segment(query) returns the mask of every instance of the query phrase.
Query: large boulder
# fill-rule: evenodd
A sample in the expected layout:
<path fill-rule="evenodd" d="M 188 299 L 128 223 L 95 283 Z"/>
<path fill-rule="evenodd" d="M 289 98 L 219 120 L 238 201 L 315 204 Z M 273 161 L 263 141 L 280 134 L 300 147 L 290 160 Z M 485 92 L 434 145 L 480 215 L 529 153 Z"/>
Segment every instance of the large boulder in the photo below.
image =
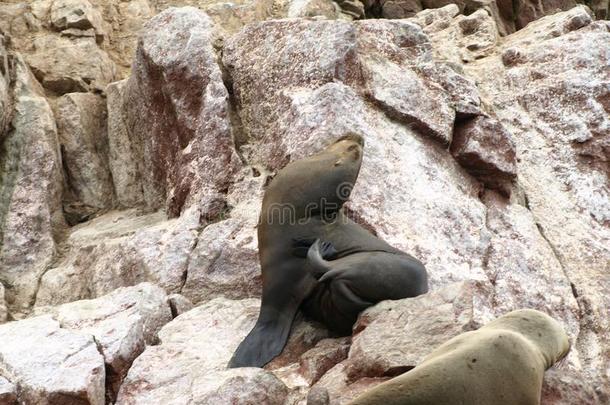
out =
<path fill-rule="evenodd" d="M 2 186 L 0 192 L 0 281 L 5 285 L 7 305 L 15 318 L 24 313 L 34 300 L 40 277 L 53 260 L 57 247 L 56 242 L 64 225 L 61 203 L 62 193 L 62 181 L 61 162 L 55 122 L 51 108 L 43 95 L 43 91 L 20 56 L 13 54 L 15 84 L 12 90 L 15 106 L 14 114 L 11 125 L 12 129 L 0 139 L 2 143 L 0 177 Z"/>
<path fill-rule="evenodd" d="M 158 285 L 168 292 L 180 292 L 185 280 L 190 254 L 195 245 L 200 229 L 198 212 L 189 211 L 179 218 L 168 220 L 163 212 L 141 215 L 134 209 L 126 211 L 114 211 L 73 228 L 64 245 L 66 252 L 63 259 L 45 273 L 40 282 L 40 287 L 36 299 L 36 306 L 52 306 L 76 300 L 94 298 L 107 294 L 118 288 L 129 286 L 148 281 Z"/>
<path fill-rule="evenodd" d="M 95 339 L 91 335 L 78 333 L 61 328 L 60 323 L 46 315 L 0 325 L 0 339 L 3 343 L 0 347 L 0 374 L 16 385 L 18 398 L 25 403 L 48 405 L 62 403 L 78 403 L 96 405 L 101 405 L 105 403 L 104 385 L 105 381 L 104 358 L 98 351 Z"/>
<path fill-rule="evenodd" d="M 475 77 L 499 121 L 512 133 L 516 148 L 518 181 L 522 188 L 526 205 L 549 255 L 554 258 L 556 268 L 564 274 L 557 276 L 568 281 L 578 305 L 577 313 L 580 329 L 573 346 L 580 356 L 584 372 L 599 389 L 602 398 L 607 397 L 608 375 L 604 371 L 610 362 L 610 336 L 603 331 L 610 327 L 610 317 L 606 309 L 609 305 L 608 260 L 610 256 L 610 232 L 607 226 L 610 216 L 610 188 L 608 178 L 608 144 L 610 81 L 606 58 L 610 36 L 607 23 L 593 22 L 588 10 L 581 6 L 567 12 L 543 18 L 507 38 L 497 54 L 481 60 L 467 68 L 468 75 Z"/>
<path fill-rule="evenodd" d="M 141 176 L 145 203 L 151 209 L 165 208 L 171 217 L 177 216 L 192 204 L 199 206 L 205 218 L 218 216 L 225 203 L 225 196 L 232 177 L 239 163 L 233 144 L 228 92 L 224 85 L 214 46 L 218 34 L 213 22 L 206 14 L 194 8 L 169 8 L 148 22 L 139 41 L 132 74 L 124 89 L 128 133 Z"/>
<path fill-rule="evenodd" d="M 170 404 L 188 403 L 275 404 L 283 404 L 287 391 L 286 387 L 270 372 L 254 368 L 249 368 L 226 370 L 226 365 L 236 347 L 254 324 L 258 313 L 259 301 L 255 299 L 232 301 L 221 298 L 217 298 L 178 317 L 164 327 L 159 333 L 161 345 L 148 347 L 142 355 L 136 359 L 119 393 L 116 404 L 145 404 L 153 402 L 160 402 Z"/>
<path fill-rule="evenodd" d="M 144 350 L 145 346 L 158 343 L 158 333 L 161 328 L 172 319 L 168 298 L 162 289 L 149 283 L 144 283 L 133 287 L 120 288 L 105 296 L 92 300 L 77 301 L 52 308 L 38 308 L 40 312 L 49 312 L 58 321 L 62 328 L 83 333 L 94 336 L 98 349 L 103 356 L 106 367 L 106 394 L 108 399 L 116 398 L 116 394 L 121 383 L 132 363 Z"/>
<path fill-rule="evenodd" d="M 116 67 L 106 52 L 98 47 L 94 38 L 80 38 L 70 39 L 52 34 L 36 37 L 33 42 L 33 53 L 26 55 L 26 60 L 37 78 L 45 88 L 59 95 L 72 92 L 83 92 L 93 90 L 102 90 L 106 84 L 115 80 L 116 72 Z"/>

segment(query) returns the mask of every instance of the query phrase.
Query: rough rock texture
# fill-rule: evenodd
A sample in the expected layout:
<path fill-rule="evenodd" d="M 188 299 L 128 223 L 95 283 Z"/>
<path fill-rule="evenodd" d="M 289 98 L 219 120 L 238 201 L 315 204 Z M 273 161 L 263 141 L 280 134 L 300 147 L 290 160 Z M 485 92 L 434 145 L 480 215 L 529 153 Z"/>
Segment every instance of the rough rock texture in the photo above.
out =
<path fill-rule="evenodd" d="M 13 107 L 12 104 L 12 95 L 10 89 L 10 84 L 11 80 L 10 73 L 10 64 L 8 52 L 6 48 L 6 38 L 2 35 L 0 35 L 0 138 L 1 140 L 8 127 L 12 118 Z"/>
<path fill-rule="evenodd" d="M 421 1 L 372 3 L 349 0 L 336 3 L 324 0 L 245 0 L 229 4 L 210 0 L 38 0 L 0 4 L 0 282 L 0 323 L 24 339 L 7 347 L 22 353 L 31 347 L 37 358 L 62 359 L 74 346 L 39 341 L 81 339 L 95 356 L 68 366 L 79 373 L 67 395 L 128 403 L 228 403 L 341 404 L 373 386 L 416 365 L 436 344 L 511 310 L 526 307 L 540 309 L 560 321 L 574 342 L 569 357 L 545 374 L 543 405 L 608 403 L 610 262 L 609 149 L 610 78 L 607 67 L 610 26 L 583 6 L 554 14 L 570 2 Z M 298 318 L 285 352 L 264 369 L 224 370 L 232 351 L 255 321 L 261 286 L 256 227 L 261 198 L 271 177 L 288 162 L 311 154 L 347 131 L 362 133 L 366 142 L 363 167 L 347 208 L 348 215 L 371 231 L 422 260 L 430 273 L 431 294 L 416 299 L 380 303 L 362 315 L 351 337 L 336 338 L 321 326 Z M 11 356 L 11 374 L 0 372 L 18 394 L 46 396 L 21 382 L 48 369 Z M 421 11 L 405 20 L 349 21 L 360 12 L 386 12 L 391 7 Z M 598 17 L 608 1 L 589 2 Z M 551 13 L 514 32 L 524 21 Z M 13 322 L 43 312 L 49 316 Z M 526 10 L 516 20 L 514 5 Z M 284 17 L 316 16 L 310 19 L 280 19 Z M 44 378 L 48 390 L 59 386 Z"/>
<path fill-rule="evenodd" d="M 107 108 L 108 163 L 112 178 L 117 204 L 120 208 L 132 208 L 144 204 L 141 177 L 139 171 L 126 121 L 123 93 L 127 79 L 109 84 L 106 88 Z"/>
<path fill-rule="evenodd" d="M 13 405 L 17 404 L 17 398 L 16 387 L 5 378 L 0 376 L 0 404 L 5 405 Z"/>
<path fill-rule="evenodd" d="M 93 29 L 99 42 L 103 41 L 104 31 L 102 17 L 98 10 L 94 8 L 87 0 L 54 0 L 50 10 L 50 20 L 53 27 L 60 31 L 64 31 L 70 29 L 86 30 Z"/>
<path fill-rule="evenodd" d="M 6 305 L 5 296 L 5 289 L 2 283 L 0 283 L 0 323 L 3 323 L 7 321 L 8 317 L 8 310 Z"/>
<path fill-rule="evenodd" d="M 224 205 L 224 197 L 235 167 L 239 164 L 234 148 L 229 114 L 228 93 L 222 81 L 222 75 L 213 45 L 217 35 L 213 22 L 207 15 L 194 8 L 181 8 L 171 8 L 157 16 L 147 24 L 139 43 L 132 74 L 125 88 L 126 118 L 134 156 L 139 166 L 146 205 L 153 209 L 165 207 L 170 216 L 177 216 L 187 207 L 196 204 L 201 208 L 203 217 L 216 217 Z"/>
<path fill-rule="evenodd" d="M 62 328 L 85 333 L 94 336 L 98 349 L 103 356 L 106 367 L 106 378 L 107 394 L 108 398 L 114 398 L 122 381 L 134 359 L 142 353 L 146 345 L 158 343 L 158 331 L 173 318 L 167 296 L 161 288 L 148 283 L 143 283 L 133 287 L 120 288 L 105 296 L 92 300 L 77 301 L 52 308 L 43 308 L 38 311 L 51 312 Z"/>
<path fill-rule="evenodd" d="M 40 286 L 36 301 L 36 306 L 45 306 L 56 305 L 75 300 L 98 297 L 109 293 L 117 288 L 148 281 L 155 283 L 169 292 L 179 292 L 183 284 L 189 259 L 189 255 L 196 242 L 199 226 L 199 213 L 186 213 L 180 218 L 168 220 L 162 212 L 145 215 L 137 215 L 137 210 L 128 211 L 115 211 L 73 228 L 64 246 L 65 252 L 63 259 L 45 273 L 40 282 Z"/>
<path fill-rule="evenodd" d="M 496 120 L 490 117 L 479 116 L 456 125 L 454 129 L 451 151 L 455 159 L 473 175 L 483 182 L 487 187 L 499 189 L 506 194 L 510 194 L 510 183 L 516 176 L 516 159 L 515 146 L 510 133 Z"/>
<path fill-rule="evenodd" d="M 116 72 L 114 64 L 105 52 L 99 48 L 93 38 L 80 38 L 72 40 L 52 35 L 46 35 L 35 39 L 33 45 L 35 53 L 25 57 L 28 63 L 37 78 L 46 89 L 59 94 L 101 89 L 108 83 L 114 80 Z"/>
<path fill-rule="evenodd" d="M 10 131 L 1 139 L 0 160 L 0 203 L 0 281 L 6 286 L 6 300 L 11 312 L 21 313 L 29 307 L 35 297 L 39 278 L 53 259 L 56 252 L 56 239 L 63 226 L 63 217 L 61 209 L 62 187 L 62 176 L 56 127 L 52 111 L 47 101 L 42 95 L 42 90 L 22 59 L 15 55 L 13 60 L 15 81 L 13 92 L 15 106 Z"/>
<path fill-rule="evenodd" d="M 0 373 L 16 385 L 19 399 L 25 403 L 38 404 L 77 403 L 96 405 L 104 405 L 104 386 L 105 378 L 103 357 L 98 351 L 94 338 L 90 335 L 72 332 L 61 328 L 60 324 L 49 316 L 42 316 L 16 322 L 0 325 L 0 339 L 3 343 L 0 348 Z M 27 355 L 24 355 L 24 348 L 27 348 Z"/>
<path fill-rule="evenodd" d="M 101 97 L 90 93 L 68 93 L 57 100 L 56 116 L 59 140 L 65 172 L 64 211 L 67 221 L 71 224 L 83 222 L 89 217 L 102 210 L 111 208 L 113 204 L 113 188 L 111 175 L 108 165 L 108 149 L 106 103 Z"/>
<path fill-rule="evenodd" d="M 235 301 L 217 298 L 178 317 L 163 328 L 159 333 L 161 345 L 148 347 L 144 353 L 136 359 L 119 393 L 117 404 L 146 404 L 152 401 L 170 404 L 191 403 L 282 404 L 287 394 L 287 390 L 283 383 L 269 372 L 261 369 L 252 368 L 225 370 L 226 365 L 236 347 L 254 324 L 258 311 L 259 301 L 254 299 Z"/>
<path fill-rule="evenodd" d="M 261 278 L 257 246 L 256 227 L 262 200 L 262 193 L 265 176 L 252 177 L 250 169 L 240 172 L 240 181 L 230 188 L 227 198 L 228 210 L 221 216 L 219 221 L 206 226 L 199 235 L 196 244 L 189 257 L 186 280 L 182 289 L 182 293 L 196 303 L 219 296 L 236 299 L 248 297 L 259 297 L 261 290 Z"/>

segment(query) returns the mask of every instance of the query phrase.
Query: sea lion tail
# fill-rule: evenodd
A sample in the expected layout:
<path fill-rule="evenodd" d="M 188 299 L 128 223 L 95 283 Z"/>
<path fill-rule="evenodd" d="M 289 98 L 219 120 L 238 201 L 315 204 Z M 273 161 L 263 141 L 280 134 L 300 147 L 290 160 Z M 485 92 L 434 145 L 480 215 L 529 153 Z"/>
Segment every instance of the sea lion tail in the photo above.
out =
<path fill-rule="evenodd" d="M 331 268 L 327 262 L 326 258 L 334 257 L 337 253 L 331 243 L 327 242 L 323 242 L 319 239 L 316 240 L 309 249 L 307 255 L 307 259 L 314 277 L 319 278 L 329 271 Z"/>

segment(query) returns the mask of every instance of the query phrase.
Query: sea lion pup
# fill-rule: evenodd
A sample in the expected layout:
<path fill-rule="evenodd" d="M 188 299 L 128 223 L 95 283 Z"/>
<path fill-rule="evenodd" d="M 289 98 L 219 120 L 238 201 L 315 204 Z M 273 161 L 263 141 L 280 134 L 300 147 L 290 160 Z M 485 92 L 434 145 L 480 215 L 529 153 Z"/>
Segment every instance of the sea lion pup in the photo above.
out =
<path fill-rule="evenodd" d="M 463 333 L 447 341 L 425 358 L 423 362 L 412 370 L 377 386 L 349 403 L 351 405 L 450 405 L 460 404 L 475 405 L 539 405 L 544 371 L 563 358 L 568 353 L 570 346 L 567 335 L 559 323 L 544 313 L 529 308 L 511 312 L 493 321 L 476 331 Z"/>
<path fill-rule="evenodd" d="M 229 367 L 263 366 L 281 352 L 287 340 L 294 317 L 302 302 L 316 290 L 315 298 L 308 300 L 310 311 L 316 319 L 333 321 L 325 310 L 323 295 L 307 257 L 309 249 L 316 239 L 322 239 L 332 246 L 335 259 L 362 252 L 384 252 L 394 254 L 407 255 L 379 239 L 347 217 L 342 210 L 343 205 L 348 199 L 359 172 L 362 160 L 364 141 L 359 135 L 349 134 L 342 137 L 317 154 L 291 163 L 277 173 L 265 192 L 258 228 L 259 256 L 261 265 L 263 289 L 261 307 L 259 317 L 253 329 L 239 346 L 229 363 Z M 425 270 L 418 261 L 418 268 Z"/>

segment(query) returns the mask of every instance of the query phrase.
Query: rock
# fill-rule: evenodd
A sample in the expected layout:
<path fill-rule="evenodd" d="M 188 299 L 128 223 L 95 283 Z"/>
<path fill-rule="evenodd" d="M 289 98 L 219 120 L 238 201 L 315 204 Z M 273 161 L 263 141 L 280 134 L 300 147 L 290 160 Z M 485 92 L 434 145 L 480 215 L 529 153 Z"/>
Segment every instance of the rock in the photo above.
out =
<path fill-rule="evenodd" d="M 282 404 L 287 394 L 286 387 L 271 373 L 261 369 L 251 368 L 225 370 L 226 365 L 236 347 L 254 324 L 258 313 L 259 301 L 254 299 L 235 301 L 217 298 L 179 316 L 163 328 L 160 333 L 161 345 L 148 347 L 142 355 L 136 359 L 119 393 L 117 404 L 143 404 L 152 402 L 175 403 L 227 403 L 244 404 L 249 403 Z"/>
<path fill-rule="evenodd" d="M 89 93 L 69 93 L 57 99 L 57 110 L 56 114 L 58 133 L 64 166 L 66 186 L 64 193 L 64 211 L 68 222 L 73 225 L 84 221 L 99 211 L 111 208 L 113 204 L 113 187 L 111 174 L 108 165 L 108 141 L 106 124 L 107 118 L 105 101 L 99 96 Z"/>
<path fill-rule="evenodd" d="M 482 94 L 486 94 L 488 104 L 492 106 L 497 119 L 512 133 L 516 148 L 518 181 L 523 189 L 524 203 L 531 213 L 542 238 L 546 240 L 572 290 L 578 305 L 580 330 L 575 338 L 573 351 L 577 352 L 583 373 L 592 386 L 603 387 L 608 386 L 604 369 L 610 354 L 604 347 L 609 347 L 609 337 L 603 331 L 610 322 L 607 311 L 609 291 L 607 281 L 610 234 L 606 225 L 610 217 L 607 159 L 600 153 L 582 153 L 581 145 L 594 145 L 608 133 L 607 99 L 610 89 L 610 77 L 605 68 L 607 47 L 610 33 L 604 24 L 594 24 L 585 7 L 576 7 L 570 11 L 543 18 L 505 39 L 502 50 L 511 49 L 521 55 L 519 64 L 504 64 L 501 53 L 481 60 L 467 69 L 467 73 L 476 79 Z M 598 393 L 602 399 L 610 395 L 601 387 Z"/>
<path fill-rule="evenodd" d="M 17 405 L 17 398 L 16 387 L 6 379 L 0 376 L 0 404 L 5 405 Z"/>
<path fill-rule="evenodd" d="M 456 9 L 452 4 L 436 10 L 426 10 L 413 17 L 413 21 L 420 24 L 434 46 L 434 54 L 437 59 L 448 61 L 455 64 L 468 63 L 489 55 L 494 52 L 496 46 L 499 42 L 499 33 L 496 23 L 490 14 L 484 10 L 480 9 L 468 16 L 458 15 L 451 20 L 451 16 L 455 15 Z"/>
<path fill-rule="evenodd" d="M 148 281 L 160 286 L 168 293 L 179 292 L 184 284 L 189 258 L 200 230 L 199 213 L 192 210 L 183 214 L 182 217 L 170 220 L 161 212 L 139 216 L 136 210 L 118 212 L 114 211 L 73 228 L 65 243 L 66 257 L 53 268 L 47 271 L 41 281 L 36 301 L 36 306 L 50 306 L 81 299 L 95 298 L 107 294 L 120 287 L 129 286 Z"/>
<path fill-rule="evenodd" d="M 97 42 L 101 43 L 105 34 L 103 28 L 103 22 L 101 14 L 86 0 L 55 0 L 52 5 L 50 11 L 50 21 L 54 28 L 60 31 L 70 29 L 86 30 L 93 29 L 96 37 L 98 37 Z"/>
<path fill-rule="evenodd" d="M 323 325 L 313 321 L 308 320 L 299 313 L 293 322 L 293 326 L 288 340 L 281 354 L 268 363 L 264 368 L 278 374 L 278 370 L 285 367 L 291 368 L 293 366 L 297 365 L 304 354 L 315 347 L 321 341 L 330 337 L 330 332 Z"/>
<path fill-rule="evenodd" d="M 402 373 L 414 367 L 436 347 L 455 336 L 463 332 L 476 329 L 494 316 L 490 312 L 489 298 L 490 290 L 484 283 L 466 282 L 451 285 L 416 298 L 393 301 L 385 301 L 364 311 L 354 327 L 354 335 L 346 365 L 346 373 L 352 381 L 365 377 L 391 377 Z"/>
<path fill-rule="evenodd" d="M 510 183 L 516 176 L 516 166 L 515 147 L 510 133 L 496 120 L 489 117 L 480 116 L 457 125 L 454 130 L 451 152 L 455 159 L 473 175 L 483 182 L 488 187 L 498 189 L 506 195 L 510 195 Z"/>
<path fill-rule="evenodd" d="M 244 129 L 252 141 L 280 145 L 285 136 L 278 132 L 278 121 L 285 125 L 285 117 L 277 116 L 285 111 L 284 105 L 307 89 L 314 90 L 331 82 L 341 82 L 380 105 L 391 118 L 395 118 L 424 134 L 432 136 L 446 146 L 450 143 L 455 112 L 452 107 L 451 96 L 438 81 L 441 75 L 430 74 L 430 70 L 445 69 L 433 61 L 430 44 L 426 36 L 418 26 L 408 21 L 365 21 L 357 23 L 319 21 L 289 20 L 283 21 L 271 21 L 252 25 L 228 40 L 223 53 L 223 61 L 233 80 L 233 90 L 240 109 L 239 113 Z M 270 155 L 277 161 L 273 166 L 286 164 L 280 160 L 281 152 L 273 151 Z M 262 162 L 270 160 L 271 156 L 262 156 Z M 269 54 L 270 45 L 274 51 Z"/>
<path fill-rule="evenodd" d="M 195 303 L 201 302 L 221 296 L 236 299 L 261 296 L 261 280 L 256 230 L 262 200 L 264 176 L 252 177 L 252 169 L 242 171 L 239 176 L 240 180 L 230 189 L 227 198 L 228 209 L 223 215 L 223 220 L 207 225 L 200 234 L 189 260 L 186 278 L 182 293 Z"/>
<path fill-rule="evenodd" d="M 584 376 L 579 372 L 560 364 L 546 371 L 544 375 L 544 379 L 542 389 L 541 404 L 547 404 L 551 405 L 558 404 L 601 404 L 591 386 L 585 382 Z"/>
<path fill-rule="evenodd" d="M 318 17 L 322 16 L 328 19 L 338 19 L 340 15 L 340 9 L 337 3 L 333 1 L 323 0 L 295 0 L 289 2 L 287 14 L 287 18 L 310 17 Z"/>
<path fill-rule="evenodd" d="M 48 316 L 42 316 L 0 325 L 0 339 L 3 343 L 0 349 L 0 373 L 11 381 L 17 386 L 18 398 L 25 403 L 40 404 L 69 403 L 83 403 L 97 405 L 104 405 L 104 359 L 97 349 L 95 341 L 91 335 L 76 333 L 61 328 L 59 323 Z M 24 356 L 23 348 L 27 348 L 27 355 Z"/>
<path fill-rule="evenodd" d="M 133 287 L 120 288 L 105 296 L 92 300 L 77 301 L 49 309 L 62 328 L 74 331 L 78 331 L 94 336 L 98 349 L 104 357 L 104 361 L 106 365 L 106 377 L 107 397 L 115 398 L 119 387 L 134 359 L 144 351 L 145 346 L 158 343 L 158 331 L 173 318 L 165 293 L 158 287 L 148 283 L 144 283 Z"/>
<path fill-rule="evenodd" d="M 124 89 L 127 80 L 123 80 L 108 85 L 106 89 L 107 101 L 108 151 L 108 161 L 118 205 L 122 208 L 132 208 L 144 204 L 141 177 L 134 154 L 131 140 L 125 120 Z"/>
<path fill-rule="evenodd" d="M 362 42 L 370 47 L 361 60 L 364 79 L 367 83 L 366 95 L 380 105 L 389 116 L 404 122 L 413 128 L 440 141 L 445 147 L 450 144 L 455 113 L 448 101 L 445 92 L 435 82 L 422 77 L 416 69 L 409 69 L 414 63 L 424 65 L 430 60 L 430 46 L 424 34 L 417 25 L 406 22 L 392 22 L 381 25 L 364 21 L 358 25 L 358 33 Z M 391 41 L 378 41 L 376 37 L 391 38 Z M 418 97 L 411 96 L 418 93 Z"/>
<path fill-rule="evenodd" d="M 167 9 L 148 23 L 140 39 L 132 74 L 125 87 L 126 120 L 133 150 L 141 174 L 145 201 L 150 209 L 165 207 L 171 218 L 177 216 L 185 209 L 194 204 L 201 208 L 202 217 L 214 218 L 219 215 L 224 205 L 226 191 L 235 170 L 239 165 L 233 146 L 227 90 L 223 83 L 214 45 L 217 35 L 213 22 L 206 14 L 192 7 Z"/>
<path fill-rule="evenodd" d="M 15 81 L 13 92 L 15 109 L 10 131 L 1 139 L 2 145 L 0 174 L 2 183 L 0 191 L 0 281 L 6 288 L 6 300 L 13 317 L 18 317 L 28 309 L 35 297 L 40 277 L 53 260 L 56 250 L 56 240 L 64 225 L 61 203 L 62 184 L 61 163 L 55 123 L 50 106 L 42 95 L 42 90 L 19 55 L 14 55 Z"/>
<path fill-rule="evenodd" d="M 5 296 L 5 289 L 2 283 L 0 283 L 0 324 L 6 322 L 8 319 L 8 310 L 6 305 Z"/>
<path fill-rule="evenodd" d="M 6 47 L 6 40 L 4 36 L 0 35 L 0 142 L 7 130 L 12 119 L 13 110 L 12 95 L 10 89 L 10 81 L 11 83 L 10 73 L 9 56 Z"/>
<path fill-rule="evenodd" d="M 350 345 L 349 338 L 340 338 L 338 339 L 325 339 L 321 341 L 313 348 L 304 353 L 301 357 L 300 362 L 300 373 L 306 378 L 307 382 L 311 385 L 315 384 L 328 370 L 343 360 L 347 357 Z"/>
<path fill-rule="evenodd" d="M 111 47 L 108 51 L 112 58 L 117 64 L 118 73 L 117 78 L 125 78 L 129 76 L 132 62 L 136 51 L 138 34 L 140 33 L 145 23 L 155 15 L 157 10 L 161 10 L 160 6 L 155 7 L 158 1 L 138 0 L 133 0 L 126 2 L 95 0 L 96 6 L 103 9 L 104 18 L 112 28 L 109 34 L 111 42 Z"/>
<path fill-rule="evenodd" d="M 194 306 L 192 302 L 187 298 L 180 294 L 172 294 L 168 296 L 168 300 L 173 318 L 174 318 L 182 314 L 191 310 Z"/>
<path fill-rule="evenodd" d="M 45 88 L 59 95 L 74 92 L 84 92 L 92 90 L 101 90 L 110 82 L 115 81 L 116 69 L 114 63 L 104 51 L 98 47 L 94 39 L 85 37 L 72 40 L 50 34 L 37 37 L 33 42 L 34 53 L 26 56 L 26 60 L 36 77 Z"/>

